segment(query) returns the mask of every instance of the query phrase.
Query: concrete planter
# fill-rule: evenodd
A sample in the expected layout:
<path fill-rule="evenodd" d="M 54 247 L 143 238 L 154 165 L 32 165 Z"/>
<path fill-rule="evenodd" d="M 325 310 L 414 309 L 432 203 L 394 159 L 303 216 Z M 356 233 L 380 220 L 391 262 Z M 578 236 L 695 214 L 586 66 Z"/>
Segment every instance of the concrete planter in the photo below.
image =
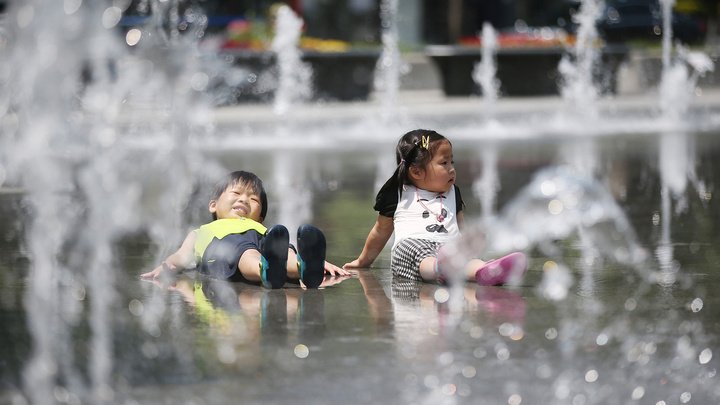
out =
<path fill-rule="evenodd" d="M 313 100 L 326 100 L 343 101 L 366 100 L 373 88 L 375 66 L 380 54 L 380 50 L 359 50 L 342 52 L 320 52 L 306 51 L 301 54 L 302 61 L 310 65 L 312 69 L 312 78 Z M 224 50 L 223 54 L 233 66 L 243 69 L 249 74 L 250 80 L 244 81 L 236 90 L 237 102 L 252 101 L 272 101 L 277 84 L 278 73 L 274 54 L 270 52 L 247 51 L 243 50 L 233 51 Z"/>
<path fill-rule="evenodd" d="M 547 48 L 517 48 L 499 49 L 496 54 L 497 76 L 501 83 L 499 92 L 504 96 L 535 96 L 559 94 L 559 77 L 558 66 L 562 57 L 569 52 L 563 47 L 549 47 Z M 472 80 L 472 73 L 475 65 L 482 60 L 481 48 L 446 45 L 426 47 L 426 53 L 439 69 L 443 90 L 447 96 L 462 96 L 481 94 L 481 88 Z M 604 48 L 601 58 L 602 65 L 595 78 L 605 93 L 615 93 L 617 84 L 617 71 L 628 51 L 624 48 Z"/>

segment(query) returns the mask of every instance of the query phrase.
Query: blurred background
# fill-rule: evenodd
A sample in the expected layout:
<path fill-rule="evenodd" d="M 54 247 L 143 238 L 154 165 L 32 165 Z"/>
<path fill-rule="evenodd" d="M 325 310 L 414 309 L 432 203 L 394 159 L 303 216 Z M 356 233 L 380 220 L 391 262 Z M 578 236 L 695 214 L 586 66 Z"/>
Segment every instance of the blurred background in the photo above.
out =
<path fill-rule="evenodd" d="M 503 33 L 522 33 L 536 27 L 558 28 L 572 33 L 575 27 L 572 16 L 580 6 L 580 0 L 419 0 L 398 2 L 398 29 L 400 42 L 403 47 L 412 49 L 428 44 L 453 44 L 476 38 L 485 22 L 491 23 L 495 29 Z M 377 43 L 380 39 L 380 0 L 291 0 L 284 2 L 305 20 L 304 35 L 308 37 L 345 41 L 352 44 Z M 611 42 L 631 42 L 656 41 L 661 38 L 662 28 L 660 6 L 658 0 L 607 0 L 598 25 L 602 37 Z M 213 34 L 224 32 L 241 22 L 266 26 L 272 10 L 279 2 L 268 0 L 177 0 L 185 8 L 200 7 L 208 15 L 208 32 Z M 697 44 L 714 39 L 717 34 L 718 0 L 677 0 L 674 5 L 673 28 L 676 39 L 686 43 Z M 138 16 L 148 15 L 150 8 L 148 0 L 132 0 L 126 10 L 123 26 L 136 25 Z M 9 1 L 0 1 L 0 9 Z"/>

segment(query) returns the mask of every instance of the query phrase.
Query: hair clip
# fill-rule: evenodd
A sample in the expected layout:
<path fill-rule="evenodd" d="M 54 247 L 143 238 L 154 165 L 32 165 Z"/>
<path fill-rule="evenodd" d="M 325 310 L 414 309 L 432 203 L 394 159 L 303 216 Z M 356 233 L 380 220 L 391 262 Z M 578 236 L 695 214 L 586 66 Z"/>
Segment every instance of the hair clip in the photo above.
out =
<path fill-rule="evenodd" d="M 429 148 L 429 142 L 430 144 L 429 136 L 422 136 L 421 139 L 421 147 L 424 149 L 428 150 Z"/>

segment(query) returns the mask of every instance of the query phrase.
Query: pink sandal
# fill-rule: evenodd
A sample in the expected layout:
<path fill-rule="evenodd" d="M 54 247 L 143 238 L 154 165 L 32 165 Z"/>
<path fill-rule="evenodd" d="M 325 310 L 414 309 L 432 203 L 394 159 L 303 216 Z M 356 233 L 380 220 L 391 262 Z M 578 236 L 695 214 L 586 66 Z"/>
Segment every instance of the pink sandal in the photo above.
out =
<path fill-rule="evenodd" d="M 475 277 L 477 283 L 481 285 L 492 286 L 503 285 L 513 280 L 517 280 L 524 274 L 527 269 L 527 259 L 524 253 L 518 252 L 514 252 L 498 259 L 492 260 L 488 262 L 477 270 Z"/>

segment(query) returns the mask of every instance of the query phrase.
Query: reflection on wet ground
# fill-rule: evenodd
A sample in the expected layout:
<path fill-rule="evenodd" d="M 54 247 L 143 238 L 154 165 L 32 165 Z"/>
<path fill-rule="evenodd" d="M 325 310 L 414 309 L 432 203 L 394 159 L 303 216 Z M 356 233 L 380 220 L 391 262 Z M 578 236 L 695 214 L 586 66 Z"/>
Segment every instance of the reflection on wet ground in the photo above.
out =
<path fill-rule="evenodd" d="M 387 250 L 371 269 L 353 272 L 352 277 L 328 278 L 320 290 L 306 290 L 290 283 L 282 290 L 266 290 L 258 286 L 210 280 L 190 271 L 173 280 L 147 282 L 136 277 L 156 264 L 158 248 L 144 235 L 131 235 L 118 243 L 117 295 L 111 324 L 113 336 L 113 389 L 103 393 L 106 402 L 123 403 L 415 403 L 566 404 L 647 403 L 656 404 L 719 403 L 720 393 L 717 382 L 719 320 L 717 290 L 720 286 L 718 230 L 720 207 L 711 193 L 720 186 L 717 134 L 700 134 L 693 137 L 695 181 L 669 214 L 664 209 L 655 138 L 627 136 L 600 141 L 593 157 L 603 174 L 600 180 L 621 207 L 648 256 L 647 269 L 639 269 L 587 251 L 582 238 L 575 236 L 554 242 L 552 257 L 540 248 L 529 249 L 530 269 L 520 285 L 509 287 L 483 287 L 471 284 L 450 287 L 391 278 Z M 313 195 L 307 202 L 315 224 L 326 230 L 329 261 L 341 265 L 356 256 L 376 215 L 371 209 L 378 168 L 391 157 L 351 151 L 308 152 L 303 159 L 295 159 L 297 177 Z M 0 402 L 21 402 L 22 370 L 31 351 L 22 294 L 28 263 L 21 235 L 26 214 L 18 194 L 3 194 L 1 200 L 0 314 L 4 333 L 0 337 Z M 501 211 L 531 180 L 534 173 L 557 162 L 555 145 L 539 142 L 535 145 L 499 145 L 497 211 Z M 82 308 L 73 313 L 72 306 L 89 298 L 81 289 L 68 296 L 68 332 L 72 345 L 61 365 L 63 378 L 54 391 L 56 403 L 78 403 L 73 389 L 86 385 L 89 326 Z M 482 173 L 481 145 L 457 143 L 458 177 L 470 219 L 479 217 L 483 207 L 472 186 Z M 552 271 L 564 268 L 570 286 L 561 299 L 540 287 Z M 270 222 L 282 222 L 287 198 L 270 180 Z M 258 154 L 255 171 L 263 178 L 274 179 L 273 164 Z M 247 163 L 223 156 L 216 158 L 232 170 Z M 203 203 L 189 218 L 203 218 Z M 76 286 L 72 279 L 62 285 Z"/>

